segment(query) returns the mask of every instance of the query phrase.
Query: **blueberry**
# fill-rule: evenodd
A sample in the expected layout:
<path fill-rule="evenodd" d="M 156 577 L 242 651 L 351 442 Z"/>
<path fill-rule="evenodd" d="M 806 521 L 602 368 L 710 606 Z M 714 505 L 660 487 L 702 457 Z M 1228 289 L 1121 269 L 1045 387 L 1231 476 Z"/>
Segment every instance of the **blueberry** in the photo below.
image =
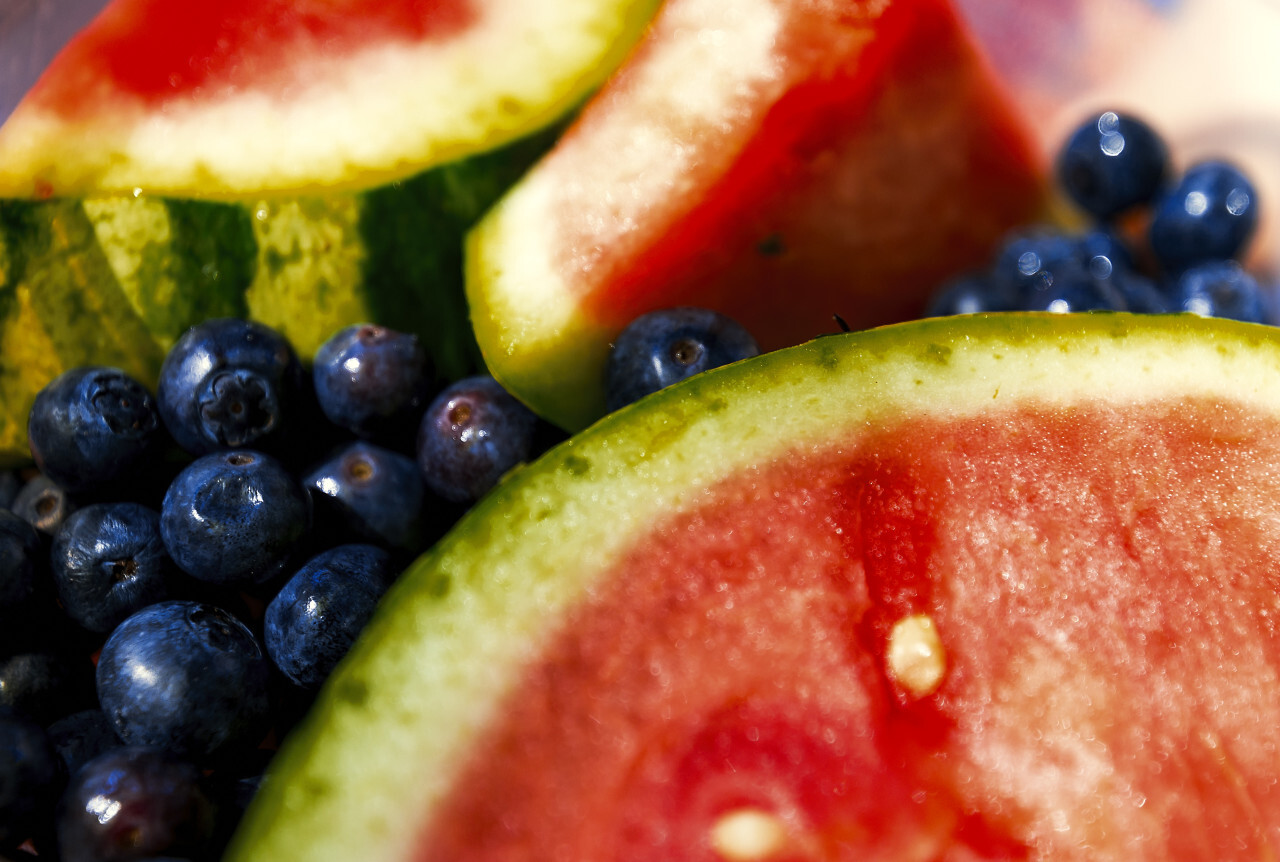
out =
<path fill-rule="evenodd" d="M 66 774 L 72 775 L 85 763 L 98 755 L 123 745 L 110 722 L 100 708 L 94 707 L 69 714 L 51 723 L 47 729 L 48 736 L 65 768 Z"/>
<path fill-rule="evenodd" d="M 0 851 L 10 851 L 28 839 L 44 837 L 51 833 L 55 806 L 66 777 L 61 762 L 46 732 L 30 718 L 0 709 Z"/>
<path fill-rule="evenodd" d="M 417 462 L 427 487 L 445 500 L 457 503 L 468 503 L 478 499 L 495 485 L 504 474 L 529 458 L 533 450 L 537 424 L 535 415 L 491 378 L 483 375 L 463 379 L 449 386 L 433 400 L 422 416 L 418 434 Z"/>
<path fill-rule="evenodd" d="M 176 477 L 165 496 L 161 512 L 160 530 L 167 550 L 179 567 L 194 578 L 216 584 L 262 583 L 284 571 L 310 530 L 311 507 L 308 495 L 299 482 L 273 457 L 249 449 L 208 454 L 195 460 Z"/>
<path fill-rule="evenodd" d="M 29 414 L 28 435 L 32 456 L 43 473 L 70 492 L 77 493 L 109 485 L 132 473 L 136 466 L 150 457 L 159 438 L 160 423 L 155 401 L 145 387 L 120 369 L 92 366 L 72 369 L 58 376 L 38 393 Z"/>
<path fill-rule="evenodd" d="M 698 373 L 757 355 L 759 348 L 752 336 L 737 322 L 722 314 L 706 309 L 681 307 L 651 312 L 636 319 L 621 332 L 612 346 L 606 368 L 606 395 L 609 409 L 614 410 Z"/>
<path fill-rule="evenodd" d="M 1171 305 L 1177 310 L 1190 312 L 1204 316 L 1221 317 L 1256 323 L 1265 322 L 1265 309 L 1262 294 L 1256 279 L 1233 260 L 1204 262 L 1191 267 L 1179 276 L 1172 289 Z"/>
<path fill-rule="evenodd" d="M 1150 202 L 1158 193 L 1168 169 L 1168 148 L 1158 134 L 1142 120 L 1108 110 L 1091 118 L 1070 135 L 1057 160 L 1056 173 L 1062 188 L 1080 207 L 1097 218 L 1107 220 L 1135 206 Z"/>
<path fill-rule="evenodd" d="M 279 446 L 291 420 L 301 416 L 310 389 L 304 372 L 290 344 L 280 333 L 260 323 L 232 318 L 210 320 L 191 328 L 177 341 L 162 363 L 157 392 L 159 413 L 174 440 L 189 453 L 200 455 L 226 448 Z"/>
<path fill-rule="evenodd" d="M 424 484 L 414 459 L 369 442 L 353 442 L 305 475 L 303 484 L 313 491 L 318 517 L 326 513 L 337 528 L 366 541 L 408 553 L 418 550 L 423 536 Z"/>
<path fill-rule="evenodd" d="M 0 509 L 0 626 L 7 629 L 22 624 L 34 606 L 45 594 L 46 573 L 44 548 L 38 532 L 27 522 L 7 509 Z"/>
<path fill-rule="evenodd" d="M 362 437 L 380 439 L 410 439 L 427 398 L 431 379 L 426 353 L 416 336 L 368 323 L 344 327 L 328 339 L 316 352 L 313 368 L 314 389 L 320 408 L 329 421 Z"/>
<path fill-rule="evenodd" d="M 933 317 L 1013 310 L 1017 308 L 1015 294 L 1005 285 L 999 284 L 984 273 L 970 273 L 947 282 L 935 293 L 925 311 L 925 317 Z"/>
<path fill-rule="evenodd" d="M 192 764 L 163 751 L 143 746 L 128 746 L 104 753 L 86 763 L 70 780 L 57 810 L 57 840 L 63 860 L 92 860 L 96 862 L 120 862 L 171 853 L 191 854 L 197 858 L 206 858 L 214 821 L 213 806 L 202 788 L 200 771 Z"/>
<path fill-rule="evenodd" d="M 160 514 L 135 502 L 92 504 L 73 513 L 55 535 L 50 556 L 52 575 L 64 610 L 75 622 L 91 631 L 107 634 L 134 611 L 168 597 L 168 583 L 177 570 L 166 549 L 160 534 Z"/>
<path fill-rule="evenodd" d="M 65 519 L 78 508 L 78 503 L 60 486 L 47 476 L 38 474 L 27 482 L 18 493 L 13 504 L 13 512 L 29 523 L 40 532 L 50 536 L 56 533 Z"/>
<path fill-rule="evenodd" d="M 1152 251 L 1167 271 L 1177 273 L 1197 263 L 1236 258 L 1243 249 L 1255 230 L 1258 218 L 1257 194 L 1250 180 L 1233 165 L 1220 161 L 1206 161 L 1189 168 L 1174 188 L 1162 196 L 1153 215 L 1149 230 Z"/>
<path fill-rule="evenodd" d="M 99 702 L 117 734 L 127 743 L 156 746 L 201 761 L 227 756 L 260 740 L 268 715 L 268 684 L 271 668 L 260 644 L 246 626 L 220 607 L 189 601 L 166 601 L 146 607 L 121 623 L 102 647 L 96 671 Z"/>
<path fill-rule="evenodd" d="M 9 470 L 0 471 L 0 509 L 11 509 L 15 498 L 23 484 L 16 472 Z"/>
<path fill-rule="evenodd" d="M 1114 285 L 1122 296 L 1127 310 L 1131 312 L 1152 314 L 1169 312 L 1172 310 L 1169 299 L 1152 280 L 1140 274 L 1132 272 L 1125 272 L 1114 278 Z"/>
<path fill-rule="evenodd" d="M 269 655 L 281 672 L 294 683 L 305 688 L 318 688 L 349 649 L 371 616 L 379 600 L 394 578 L 389 555 L 376 546 L 355 544 L 337 547 L 314 557 L 288 580 L 266 609 L 264 642 Z"/>
<path fill-rule="evenodd" d="M 1100 239 L 1073 235 L 1047 228 L 1032 228 L 1007 237 L 996 257 L 990 276 L 997 286 L 1012 293 L 1016 309 L 1061 312 L 1097 310 L 1122 310 L 1126 308 L 1124 298 L 1113 282 L 1115 271 L 1114 251 Z"/>
<path fill-rule="evenodd" d="M 37 643 L 22 651 L 0 658 L 0 707 L 26 715 L 45 725 L 70 713 L 92 705 L 93 691 L 93 667 L 87 655 L 69 648 L 61 649 Z"/>

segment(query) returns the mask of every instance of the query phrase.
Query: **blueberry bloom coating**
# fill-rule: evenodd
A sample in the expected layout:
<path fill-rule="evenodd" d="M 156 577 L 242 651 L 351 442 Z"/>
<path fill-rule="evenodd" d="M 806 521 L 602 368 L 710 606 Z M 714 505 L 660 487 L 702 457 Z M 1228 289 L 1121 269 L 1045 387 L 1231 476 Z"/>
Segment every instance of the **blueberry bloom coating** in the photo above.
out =
<path fill-rule="evenodd" d="M 0 509 L 0 624 L 7 628 L 20 623 L 40 594 L 45 575 L 44 568 L 44 551 L 39 534 L 29 523 L 7 509 Z"/>
<path fill-rule="evenodd" d="M 209 320 L 190 329 L 177 341 L 162 363 L 157 391 L 159 414 L 174 440 L 186 451 L 199 455 L 225 448 L 260 447 L 279 442 L 290 418 L 300 415 L 307 390 L 305 373 L 289 343 L 280 333 L 260 323 L 232 318 Z"/>
<path fill-rule="evenodd" d="M 1080 207 L 1097 218 L 1107 220 L 1137 205 L 1150 202 L 1158 192 L 1168 169 L 1168 149 L 1159 135 L 1147 123 L 1129 115 L 1108 111 L 1090 118 L 1073 132 L 1061 150 L 1056 165 L 1056 173 L 1061 186 Z"/>
<path fill-rule="evenodd" d="M 365 541 L 407 552 L 415 551 L 421 545 L 424 492 L 424 485 L 416 463 L 412 458 L 371 443 L 359 441 L 350 444 L 307 474 L 302 482 L 315 494 L 317 512 L 326 511 L 338 526 Z"/>
<path fill-rule="evenodd" d="M 193 854 L 193 858 L 205 858 L 214 820 L 213 806 L 200 786 L 200 773 L 195 766 L 165 752 L 142 746 L 127 746 L 103 754 L 87 762 L 70 780 L 59 806 L 57 821 L 58 845 L 64 859 L 109 862 L 147 858 L 162 853 Z"/>
<path fill-rule="evenodd" d="M 59 598 L 68 616 L 86 629 L 106 634 L 133 612 L 168 597 L 168 584 L 176 569 L 160 536 L 160 513 L 139 504 L 126 502 L 93 504 L 78 510 L 67 519 L 54 537 L 50 557 L 52 574 Z"/>
<path fill-rule="evenodd" d="M 1233 260 L 1204 262 L 1191 267 L 1181 274 L 1173 286 L 1171 304 L 1176 310 L 1190 312 L 1204 316 L 1222 317 L 1249 322 L 1262 323 L 1265 319 L 1265 309 L 1261 289 L 1256 279 Z"/>
<path fill-rule="evenodd" d="M 723 314 L 705 309 L 682 307 L 657 311 L 639 317 L 624 329 L 615 341 L 606 365 L 606 389 L 608 409 L 614 410 L 698 373 L 757 355 L 759 348 L 752 336 L 739 324 Z"/>
<path fill-rule="evenodd" d="M 339 330 L 318 349 L 314 359 L 313 378 L 316 397 L 322 412 L 329 421 L 362 437 L 396 436 L 405 429 L 413 429 L 426 402 L 430 380 L 427 356 L 417 336 L 370 324 L 355 324 Z"/>
<path fill-rule="evenodd" d="M 93 366 L 76 368 L 59 375 L 38 393 L 29 414 L 28 435 L 32 456 L 43 473 L 73 494 L 109 485 L 127 475 L 154 451 L 160 425 L 156 402 L 144 386 L 119 369 Z"/>
<path fill-rule="evenodd" d="M 342 545 L 314 557 L 292 576 L 266 608 L 264 642 L 269 655 L 280 671 L 294 683 L 305 688 L 318 688 L 346 653 L 371 616 L 379 600 L 394 578 L 389 555 L 375 545 Z"/>
<path fill-rule="evenodd" d="M 419 428 L 417 446 L 417 462 L 427 487 L 445 500 L 456 503 L 474 502 L 493 487 L 504 474 L 529 458 L 533 450 L 537 424 L 534 414 L 505 390 L 492 377 L 480 375 L 455 382 L 438 395 L 423 414 Z"/>
<path fill-rule="evenodd" d="M 311 513 L 310 499 L 301 485 L 275 458 L 249 449 L 211 453 L 192 462 L 177 476 L 166 493 L 161 512 L 160 528 L 165 547 L 177 565 L 194 578 L 216 584 L 261 583 L 287 569 L 291 556 L 309 534 Z"/>
<path fill-rule="evenodd" d="M 1208 161 L 1194 165 L 1186 171 L 1176 186 L 1159 199 L 1149 229 L 1151 248 L 1163 267 L 1170 272 L 1177 273 L 1197 263 L 1236 258 L 1254 233 L 1258 219 L 1257 193 L 1251 181 L 1236 166 L 1220 161 Z"/>
<path fill-rule="evenodd" d="M 30 719 L 5 710 L 0 710 L 0 851 L 11 851 L 27 839 L 43 835 L 51 831 L 54 808 L 65 778 L 57 753 L 44 730 Z"/>
<path fill-rule="evenodd" d="M 260 644 L 248 628 L 229 613 L 215 606 L 189 601 L 166 601 L 146 607 L 121 623 L 102 647 L 96 673 L 98 697 L 102 708 L 120 738 L 130 744 L 151 745 L 198 760 L 212 759 L 259 741 L 269 714 L 268 689 L 270 666 Z"/>

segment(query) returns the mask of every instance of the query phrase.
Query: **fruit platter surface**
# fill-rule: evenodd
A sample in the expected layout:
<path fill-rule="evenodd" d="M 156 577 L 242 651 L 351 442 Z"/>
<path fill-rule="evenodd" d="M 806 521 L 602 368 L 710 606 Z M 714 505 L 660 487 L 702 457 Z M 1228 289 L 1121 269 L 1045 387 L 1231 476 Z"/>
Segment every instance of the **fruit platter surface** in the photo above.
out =
<path fill-rule="evenodd" d="M 67 42 L 16 93 L 0 127 L 0 862 L 387 860 L 768 862 L 1273 859 L 1280 856 L 1280 92 L 1280 8 L 1267 0 L 235 0 L 108 0 L 84 28 L 50 25 L 54 0 L 0 10 L 0 28 Z"/>

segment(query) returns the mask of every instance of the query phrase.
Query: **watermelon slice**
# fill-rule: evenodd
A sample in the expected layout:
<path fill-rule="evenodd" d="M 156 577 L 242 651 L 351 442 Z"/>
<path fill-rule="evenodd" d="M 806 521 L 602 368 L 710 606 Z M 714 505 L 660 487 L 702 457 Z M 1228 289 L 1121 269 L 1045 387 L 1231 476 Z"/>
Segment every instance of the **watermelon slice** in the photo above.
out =
<path fill-rule="evenodd" d="M 659 0 L 562 0 L 533 4 L 518 0 L 385 0 L 231 0 L 196 4 L 174 0 L 115 0 L 65 48 L 0 130 L 0 196 L 72 195 L 110 191 L 213 196 L 380 184 L 507 143 L 553 121 L 581 101 L 625 55 Z"/>
<path fill-rule="evenodd" d="M 479 344 L 494 375 L 538 412 L 568 428 L 580 428 L 604 412 L 603 365 L 609 342 L 623 326 L 644 312 L 675 304 L 711 307 L 740 320 L 768 350 L 834 330 L 833 313 L 856 328 L 919 317 L 928 294 L 944 277 L 985 260 L 999 235 L 1036 217 L 1042 204 L 1040 156 L 947 0 L 892 0 L 870 3 L 808 2 L 804 0 L 669 0 L 637 54 L 590 104 L 556 148 L 484 219 L 468 239 L 467 288 Z"/>
<path fill-rule="evenodd" d="M 233 862 L 296 860 L 831 860 L 1224 860 L 1270 858 L 1280 846 L 1280 467 L 1280 338 L 1275 329 L 1193 317 L 1115 315 L 992 315 L 918 322 L 818 340 L 705 374 L 614 414 L 509 478 L 397 584 L 297 735 L 287 741 L 227 858 Z"/>

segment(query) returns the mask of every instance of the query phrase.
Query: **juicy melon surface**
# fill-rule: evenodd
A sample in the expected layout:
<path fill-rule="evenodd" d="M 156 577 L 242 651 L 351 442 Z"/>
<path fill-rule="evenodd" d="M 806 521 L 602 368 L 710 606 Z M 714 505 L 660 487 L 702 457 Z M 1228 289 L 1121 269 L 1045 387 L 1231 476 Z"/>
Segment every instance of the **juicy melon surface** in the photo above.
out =
<path fill-rule="evenodd" d="M 603 369 L 609 343 L 623 327 L 642 313 L 679 304 L 710 307 L 736 318 L 769 350 L 834 331 L 833 313 L 856 329 L 920 317 L 927 297 L 945 277 L 981 263 L 1005 231 L 1034 219 L 1042 204 L 1041 161 L 1000 85 L 947 0 L 840 3 L 806 0 L 672 0 L 664 6 L 645 39 L 549 154 L 474 230 L 469 242 L 468 293 L 478 340 L 494 375 L 541 414 L 568 428 L 580 428 L 604 412 Z"/>
<path fill-rule="evenodd" d="M 1280 335 L 1271 328 L 1189 317 L 1114 315 L 1001 315 L 926 321 L 824 339 L 708 373 L 618 412 L 509 478 L 397 584 L 299 734 L 287 743 L 247 820 L 230 859 L 722 860 L 1263 859 L 1280 847 L 1280 686 Z"/>
<path fill-rule="evenodd" d="M 497 147 L 551 123 L 581 101 L 625 55 L 659 0 L 557 0 L 533 4 L 518 0 L 279 0 L 190 3 L 179 0 L 114 0 L 60 53 L 0 131 L 0 195 L 18 197 L 140 191 L 208 197 L 341 186 L 366 188 Z"/>

